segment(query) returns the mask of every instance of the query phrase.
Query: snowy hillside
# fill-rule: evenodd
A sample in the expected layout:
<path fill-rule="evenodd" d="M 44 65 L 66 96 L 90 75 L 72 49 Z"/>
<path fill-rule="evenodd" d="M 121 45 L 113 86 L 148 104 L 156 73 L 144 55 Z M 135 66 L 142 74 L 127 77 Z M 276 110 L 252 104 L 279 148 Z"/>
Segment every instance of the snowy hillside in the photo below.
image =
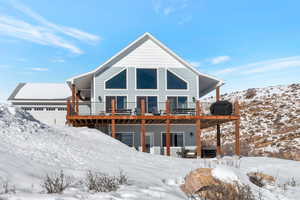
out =
<path fill-rule="evenodd" d="M 300 161 L 300 84 L 293 84 L 286 86 L 278 86 L 245 90 L 245 91 L 231 93 L 222 95 L 222 99 L 229 100 L 239 99 L 241 106 L 241 134 L 243 154 L 251 156 L 270 156 L 296 160 Z M 230 154 L 232 151 L 232 146 L 231 142 L 234 136 L 233 132 L 234 128 L 231 124 L 222 125 L 222 138 L 225 144 L 224 148 L 225 154 Z M 210 130 L 205 131 L 204 136 L 208 144 L 211 145 L 215 143 L 215 130 L 210 129 Z"/>
<path fill-rule="evenodd" d="M 239 161 L 229 157 L 219 161 L 213 160 L 180 159 L 138 152 L 96 130 L 84 128 L 50 127 L 40 123 L 23 111 L 4 105 L 0 105 L 0 199 L 11 200 L 15 199 L 22 200 L 36 199 L 41 200 L 45 199 L 50 200 L 54 199 L 67 200 L 86 200 L 103 199 L 118 200 L 122 199 L 143 200 L 163 199 L 167 200 L 188 199 L 179 187 L 187 173 L 194 169 L 201 167 L 211 167 L 226 168 L 236 175 L 237 179 L 243 183 L 251 184 L 251 188 L 257 195 L 260 190 L 265 199 L 273 200 L 277 199 L 296 200 L 300 194 L 300 173 L 300 162 L 268 158 L 243 158 Z M 105 193 L 90 193 L 79 182 L 83 178 L 88 170 L 104 172 L 111 174 L 117 174 L 121 168 L 127 174 L 130 184 L 122 187 L 115 192 Z M 46 194 L 41 185 L 44 176 L 61 170 L 73 177 L 78 183 L 60 194 Z M 260 189 L 246 180 L 246 173 L 258 171 L 263 172 L 276 177 L 276 185 Z M 2 186 L 7 182 L 12 187 L 16 187 L 15 192 L 4 194 Z M 293 176 L 297 183 L 295 187 L 288 186 L 282 190 L 281 184 L 287 183 Z"/>

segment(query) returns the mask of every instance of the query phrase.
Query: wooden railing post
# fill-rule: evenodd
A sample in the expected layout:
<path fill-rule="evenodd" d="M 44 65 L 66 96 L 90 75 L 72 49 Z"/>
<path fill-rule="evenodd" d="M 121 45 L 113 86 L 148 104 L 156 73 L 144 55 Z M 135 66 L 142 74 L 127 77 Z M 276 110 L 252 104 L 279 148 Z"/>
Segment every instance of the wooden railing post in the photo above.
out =
<path fill-rule="evenodd" d="M 220 124 L 217 124 L 216 128 L 217 132 L 216 138 L 217 140 L 217 151 L 216 153 L 218 158 L 220 158 L 222 154 L 221 149 L 221 129 Z M 217 102 L 220 101 L 220 89 L 219 85 L 216 89 L 216 100 Z"/>
<path fill-rule="evenodd" d="M 197 158 L 201 158 L 202 156 L 202 150 L 201 133 L 201 119 L 196 119 L 195 131 L 196 133 L 195 132 L 196 146 L 196 152 Z M 199 100 L 197 100 L 196 103 L 196 116 L 200 116 L 201 114 L 201 108 Z"/>
<path fill-rule="evenodd" d="M 145 119 L 142 119 L 141 122 L 141 133 L 140 138 L 141 148 L 142 152 L 146 152 L 146 138 L 145 123 Z M 144 116 L 145 114 L 145 100 L 143 99 L 141 99 L 141 116 Z"/>
<path fill-rule="evenodd" d="M 116 126 L 115 119 L 112 119 L 111 124 L 111 129 L 112 137 L 115 138 L 116 138 Z M 111 102 L 111 108 L 112 108 L 111 112 L 112 116 L 114 116 L 116 111 L 116 108 L 115 99 L 112 99 Z"/>
<path fill-rule="evenodd" d="M 166 102 L 166 113 L 167 117 L 166 122 L 166 152 L 167 156 L 170 156 L 170 152 L 171 140 L 171 131 L 169 115 L 170 115 L 170 103 L 168 99 Z"/>
<path fill-rule="evenodd" d="M 235 120 L 235 152 L 236 156 L 240 156 L 240 108 L 238 100 L 236 100 L 234 104 L 234 111 L 236 116 L 238 116 L 238 118 L 239 119 Z"/>
<path fill-rule="evenodd" d="M 220 101 L 220 87 L 219 85 L 216 89 L 216 101 Z"/>
<path fill-rule="evenodd" d="M 75 98 L 76 103 L 74 104 L 76 104 L 75 109 L 76 115 L 79 115 L 79 97 L 76 93 L 76 100 Z"/>
<path fill-rule="evenodd" d="M 70 103 L 70 99 L 68 99 L 67 102 L 67 109 L 66 122 L 67 125 L 70 125 L 69 117 L 71 114 L 71 108 Z"/>
<path fill-rule="evenodd" d="M 76 94 L 75 93 L 76 91 L 75 84 L 72 84 L 72 90 L 71 88 L 72 96 L 72 112 L 75 112 L 75 98 Z"/>

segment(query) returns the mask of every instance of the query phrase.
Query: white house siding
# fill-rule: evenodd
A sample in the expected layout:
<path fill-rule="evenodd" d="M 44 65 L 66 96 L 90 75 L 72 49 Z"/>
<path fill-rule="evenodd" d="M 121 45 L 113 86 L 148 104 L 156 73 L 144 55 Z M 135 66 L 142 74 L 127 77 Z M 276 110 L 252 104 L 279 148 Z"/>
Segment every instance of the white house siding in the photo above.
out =
<path fill-rule="evenodd" d="M 66 119 L 66 111 L 57 111 L 59 110 L 52 111 L 48 111 L 44 109 L 43 111 L 26 111 L 28 112 L 36 119 L 48 125 L 58 125 L 60 126 L 65 125 Z"/>
<path fill-rule="evenodd" d="M 185 66 L 163 49 L 159 46 L 152 40 L 151 39 L 147 39 L 146 41 L 141 44 L 138 43 L 139 46 L 128 54 L 123 58 L 113 65 L 113 67 L 127 66 L 138 67 L 143 66 L 141 67 L 151 68 L 155 66 L 155 67 L 162 68 L 168 67 L 169 68 L 185 68 Z"/>

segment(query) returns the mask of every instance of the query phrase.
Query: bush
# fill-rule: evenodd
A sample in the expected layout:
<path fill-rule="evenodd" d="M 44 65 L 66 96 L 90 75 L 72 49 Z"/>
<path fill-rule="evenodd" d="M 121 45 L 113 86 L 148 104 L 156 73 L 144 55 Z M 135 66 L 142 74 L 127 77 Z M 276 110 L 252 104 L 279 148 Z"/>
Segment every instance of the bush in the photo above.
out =
<path fill-rule="evenodd" d="M 107 174 L 99 172 L 96 172 L 88 171 L 88 174 L 87 172 L 85 183 L 87 187 L 90 191 L 101 192 L 108 192 L 115 191 L 122 185 L 128 184 L 128 179 L 126 175 L 121 170 L 119 176 L 111 176 Z"/>
<path fill-rule="evenodd" d="M 61 193 L 67 188 L 71 186 L 72 182 L 72 178 L 68 176 L 65 176 L 64 172 L 61 169 L 60 173 L 56 173 L 52 175 L 47 174 L 44 179 L 42 185 L 42 186 L 47 192 L 48 193 Z"/>
<path fill-rule="evenodd" d="M 8 181 L 7 181 L 0 183 L 0 194 L 3 194 L 14 193 L 16 192 L 15 190 L 15 186 L 13 186 L 15 185 L 11 186 Z"/>

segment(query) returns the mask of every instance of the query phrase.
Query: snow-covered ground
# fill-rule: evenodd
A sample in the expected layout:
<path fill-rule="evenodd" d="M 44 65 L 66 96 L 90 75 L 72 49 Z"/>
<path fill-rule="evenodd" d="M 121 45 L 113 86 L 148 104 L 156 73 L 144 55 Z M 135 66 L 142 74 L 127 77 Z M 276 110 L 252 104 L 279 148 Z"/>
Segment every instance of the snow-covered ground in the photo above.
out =
<path fill-rule="evenodd" d="M 17 200 L 29 199 L 40 200 L 44 199 L 51 200 L 84 200 L 105 199 L 118 200 L 122 199 L 143 200 L 164 199 L 169 200 L 188 199 L 179 187 L 182 183 L 186 174 L 192 170 L 201 167 L 213 167 L 215 176 L 221 179 L 237 180 L 243 183 L 249 184 L 257 195 L 259 190 L 263 195 L 264 199 L 277 200 L 277 199 L 296 200 L 300 198 L 300 162 L 262 157 L 242 158 L 238 160 L 229 157 L 221 160 L 207 159 L 209 160 L 184 159 L 174 158 L 138 152 L 96 130 L 84 128 L 56 127 L 50 127 L 40 123 L 23 111 L 4 105 L 0 105 L 0 182 L 7 182 L 16 188 L 16 193 L 1 194 L 0 199 Z M 122 170 L 127 174 L 130 184 L 122 187 L 115 192 L 107 193 L 89 193 L 81 184 L 68 189 L 62 194 L 46 194 L 41 185 L 44 175 L 59 172 L 62 169 L 67 175 L 73 176 L 75 180 L 83 179 L 88 170 L 117 174 Z M 247 180 L 246 173 L 258 171 L 271 175 L 276 178 L 276 185 L 261 190 Z M 284 188 L 279 187 L 292 178 L 296 179 L 297 187 L 288 186 Z"/>

